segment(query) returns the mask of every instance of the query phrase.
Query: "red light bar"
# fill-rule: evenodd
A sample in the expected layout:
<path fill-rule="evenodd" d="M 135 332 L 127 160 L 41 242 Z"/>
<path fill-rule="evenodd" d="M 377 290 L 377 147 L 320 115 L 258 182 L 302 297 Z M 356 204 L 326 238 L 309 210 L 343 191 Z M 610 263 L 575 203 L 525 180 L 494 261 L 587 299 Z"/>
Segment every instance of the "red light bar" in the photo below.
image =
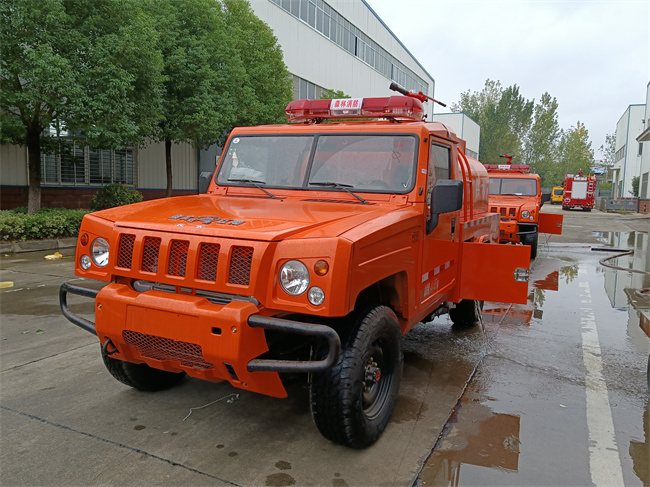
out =
<path fill-rule="evenodd" d="M 499 164 L 484 164 L 487 171 L 500 171 L 504 172 L 511 171 L 509 172 L 529 173 L 530 169 L 530 165 L 521 165 Z"/>
<path fill-rule="evenodd" d="M 286 108 L 286 115 L 289 122 L 317 122 L 322 120 L 366 118 L 388 118 L 412 121 L 422 121 L 424 117 L 423 103 L 414 98 L 401 96 L 392 96 L 377 98 L 365 98 L 310 100 L 306 99 L 291 101 Z"/>

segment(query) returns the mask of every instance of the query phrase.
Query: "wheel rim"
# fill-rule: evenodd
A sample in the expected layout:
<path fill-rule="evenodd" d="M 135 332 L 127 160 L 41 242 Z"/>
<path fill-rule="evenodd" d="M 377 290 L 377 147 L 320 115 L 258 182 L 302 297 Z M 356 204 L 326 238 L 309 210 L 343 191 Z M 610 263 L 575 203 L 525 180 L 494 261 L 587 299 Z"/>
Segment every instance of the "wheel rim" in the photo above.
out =
<path fill-rule="evenodd" d="M 365 416 L 371 420 L 377 416 L 382 410 L 390 391 L 390 386 L 392 379 L 392 367 L 390 359 L 390 352 L 386 350 L 383 342 L 378 340 L 371 348 L 363 370 L 364 376 L 362 394 L 362 404 Z"/>

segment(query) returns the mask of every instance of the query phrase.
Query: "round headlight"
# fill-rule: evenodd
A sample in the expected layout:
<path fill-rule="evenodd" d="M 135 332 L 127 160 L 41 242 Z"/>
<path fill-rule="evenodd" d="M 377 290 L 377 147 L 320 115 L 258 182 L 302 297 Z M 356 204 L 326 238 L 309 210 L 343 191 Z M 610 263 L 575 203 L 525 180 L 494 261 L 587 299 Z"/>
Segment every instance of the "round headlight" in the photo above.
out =
<path fill-rule="evenodd" d="M 83 270 L 87 270 L 90 268 L 91 264 L 91 260 L 89 256 L 84 254 L 84 255 L 81 256 L 80 261 L 80 266 L 81 266 Z"/>
<path fill-rule="evenodd" d="M 308 299 L 312 305 L 316 306 L 320 306 L 324 302 L 325 296 L 324 291 L 319 287 L 313 286 L 315 287 L 310 288 L 308 294 Z"/>
<path fill-rule="evenodd" d="M 530 215 L 529 211 L 525 210 L 522 213 L 522 217 L 524 218 L 528 218 Z"/>
<path fill-rule="evenodd" d="M 291 260 L 282 265 L 279 274 L 279 278 L 282 289 L 290 295 L 295 296 L 301 295 L 307 290 L 310 281 L 308 268 L 301 262 L 296 260 Z"/>
<path fill-rule="evenodd" d="M 91 258 L 94 264 L 99 267 L 104 267 L 108 264 L 109 254 L 109 245 L 107 241 L 103 238 L 98 238 L 93 241 L 91 248 Z"/>

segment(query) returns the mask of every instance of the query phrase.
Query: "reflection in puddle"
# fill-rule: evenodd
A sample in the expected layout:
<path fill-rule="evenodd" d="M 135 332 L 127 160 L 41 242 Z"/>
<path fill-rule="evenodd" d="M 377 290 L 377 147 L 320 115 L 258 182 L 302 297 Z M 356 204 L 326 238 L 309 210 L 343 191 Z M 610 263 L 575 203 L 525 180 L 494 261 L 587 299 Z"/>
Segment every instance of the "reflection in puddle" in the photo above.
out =
<path fill-rule="evenodd" d="M 460 475 L 463 464 L 514 472 L 518 471 L 520 448 L 520 417 L 512 415 L 495 413 L 489 408 L 477 402 L 467 402 L 467 398 L 463 398 L 465 402 L 459 402 L 433 452 L 426 462 L 420 474 L 418 485 L 453 486 L 460 485 Z M 458 420 L 462 415 L 462 421 Z"/>
<path fill-rule="evenodd" d="M 633 470 L 638 477 L 643 483 L 643 485 L 650 485 L 650 439 L 650 404 L 647 404 L 645 410 L 643 420 L 644 442 L 632 440 L 630 443 L 629 452 L 633 462 Z"/>

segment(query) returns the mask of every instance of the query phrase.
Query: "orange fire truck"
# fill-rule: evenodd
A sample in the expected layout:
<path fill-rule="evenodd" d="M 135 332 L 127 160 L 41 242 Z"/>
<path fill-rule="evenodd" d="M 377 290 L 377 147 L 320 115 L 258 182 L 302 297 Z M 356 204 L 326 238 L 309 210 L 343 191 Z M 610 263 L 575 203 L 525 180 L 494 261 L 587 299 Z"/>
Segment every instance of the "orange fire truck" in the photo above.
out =
<path fill-rule="evenodd" d="M 160 390 L 177 384 L 185 375 L 214 382 L 228 381 L 233 387 L 276 397 L 286 397 L 280 373 L 308 372 L 312 416 L 320 432 L 332 441 L 360 449 L 374 442 L 385 428 L 397 400 L 403 365 L 401 336 L 419 323 L 448 312 L 455 326 L 472 326 L 479 317 L 481 300 L 526 303 L 529 263 L 528 248 L 513 249 L 498 245 L 499 215 L 488 212 L 488 175 L 481 163 L 464 155 L 465 143 L 443 124 L 424 122 L 423 95 L 396 89 L 409 96 L 332 100 L 297 100 L 285 109 L 290 124 L 236 128 L 230 134 L 206 194 L 156 200 L 86 214 L 79 233 L 76 257 L 76 275 L 107 283 L 100 291 L 66 282 L 59 293 L 62 312 L 70 321 L 99 337 L 104 364 L 116 379 L 139 390 Z M 68 309 L 68 294 L 84 295 L 95 300 L 94 323 Z"/>
<path fill-rule="evenodd" d="M 502 155 L 507 160 L 507 164 L 485 164 L 490 179 L 489 200 L 490 211 L 501 214 L 500 237 L 500 243 L 519 243 L 530 246 L 530 257 L 535 258 L 537 254 L 538 240 L 538 233 L 561 234 L 563 216 L 540 212 L 543 202 L 550 200 L 550 195 L 542 195 L 539 175 L 531 173 L 528 165 L 511 165 L 512 155 Z"/>
<path fill-rule="evenodd" d="M 562 203 L 562 209 L 567 210 L 575 208 L 580 208 L 584 211 L 591 211 L 595 203 L 596 179 L 596 175 L 584 175 L 581 170 L 577 175 L 571 174 L 566 174 L 564 182 L 564 191 Z"/>

